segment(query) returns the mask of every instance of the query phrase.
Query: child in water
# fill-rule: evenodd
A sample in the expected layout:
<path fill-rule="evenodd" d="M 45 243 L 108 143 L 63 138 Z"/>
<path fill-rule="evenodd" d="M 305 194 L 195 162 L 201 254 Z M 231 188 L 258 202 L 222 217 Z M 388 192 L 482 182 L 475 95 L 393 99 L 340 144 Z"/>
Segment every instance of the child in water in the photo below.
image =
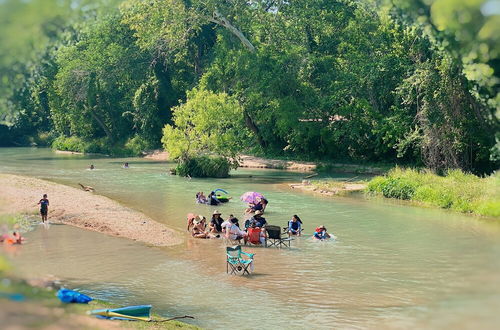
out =
<path fill-rule="evenodd" d="M 39 205 L 40 205 L 40 212 L 43 224 L 47 219 L 48 211 L 49 201 L 47 198 L 47 194 L 44 194 L 42 199 L 36 204 Z"/>
<path fill-rule="evenodd" d="M 324 225 L 320 225 L 322 226 L 317 227 L 313 236 L 314 239 L 323 240 L 331 238 L 331 235 L 327 233 L 327 230 Z"/>

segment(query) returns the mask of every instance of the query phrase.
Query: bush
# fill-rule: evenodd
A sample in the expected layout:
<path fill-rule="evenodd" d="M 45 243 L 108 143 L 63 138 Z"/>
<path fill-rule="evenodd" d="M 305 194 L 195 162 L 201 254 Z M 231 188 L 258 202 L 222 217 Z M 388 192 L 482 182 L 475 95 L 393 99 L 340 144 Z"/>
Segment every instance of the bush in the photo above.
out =
<path fill-rule="evenodd" d="M 87 152 L 86 149 L 86 143 L 81 139 L 77 137 L 71 137 L 59 136 L 53 141 L 52 146 L 53 149 L 65 151 L 83 152 Z"/>
<path fill-rule="evenodd" d="M 474 175 L 465 173 L 459 170 L 452 170 L 447 172 L 445 176 L 439 176 L 429 171 L 419 171 L 412 169 L 405 169 L 395 168 L 386 175 L 373 178 L 368 185 L 367 192 L 374 194 L 382 194 L 384 197 L 418 201 L 425 204 L 442 208 L 454 210 L 465 213 L 473 213 L 487 216 L 500 217 L 500 202 L 498 198 L 500 191 L 500 175 L 496 174 L 485 178 L 480 178 Z"/>
<path fill-rule="evenodd" d="M 149 143 L 144 139 L 137 135 L 130 139 L 129 139 L 125 145 L 125 147 L 131 154 L 135 156 L 139 156 L 142 155 L 142 152 L 150 149 L 151 147 Z"/>
<path fill-rule="evenodd" d="M 78 152 L 85 153 L 103 154 L 123 157 L 140 155 L 142 150 L 141 141 L 134 138 L 129 140 L 126 145 L 112 144 L 106 138 L 94 139 L 89 141 L 75 136 L 68 137 L 64 136 L 58 136 L 52 143 L 52 148 L 57 150 Z"/>
<path fill-rule="evenodd" d="M 176 174 L 181 176 L 202 177 L 206 177 L 225 178 L 229 176 L 229 172 L 231 168 L 231 163 L 225 158 L 221 157 L 217 157 L 199 156 L 201 157 L 190 158 L 189 160 L 179 163 L 175 170 Z"/>

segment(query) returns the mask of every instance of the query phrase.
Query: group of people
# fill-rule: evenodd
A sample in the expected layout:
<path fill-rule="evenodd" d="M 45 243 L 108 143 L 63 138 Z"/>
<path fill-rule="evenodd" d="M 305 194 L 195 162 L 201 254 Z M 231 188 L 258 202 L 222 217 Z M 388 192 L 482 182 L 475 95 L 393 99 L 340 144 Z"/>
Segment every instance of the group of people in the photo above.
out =
<path fill-rule="evenodd" d="M 214 211 L 210 220 L 208 223 L 206 217 L 199 215 L 189 214 L 187 221 L 187 229 L 194 238 L 220 238 L 222 235 L 229 239 L 234 240 L 240 239 L 245 236 L 245 232 L 240 229 L 239 220 L 231 214 L 227 220 L 223 219 L 220 212 L 216 210 Z"/>
<path fill-rule="evenodd" d="M 196 203 L 201 204 L 205 204 L 209 205 L 216 206 L 222 203 L 225 203 L 229 201 L 230 197 L 224 196 L 217 196 L 217 194 L 213 191 L 207 196 L 209 197 L 205 196 L 203 192 L 197 192 L 195 196 L 196 200 Z"/>
<path fill-rule="evenodd" d="M 121 166 L 125 169 L 128 169 L 130 167 L 128 162 L 125 162 L 123 166 Z M 94 170 L 95 168 L 94 164 L 90 164 L 89 168 L 87 169 L 91 170 Z"/>
<path fill-rule="evenodd" d="M 213 211 L 212 217 L 208 220 L 202 215 L 189 214 L 187 220 L 187 230 L 191 233 L 192 237 L 205 239 L 210 238 L 219 238 L 224 237 L 230 240 L 238 241 L 242 239 L 246 241 L 250 240 L 250 235 L 257 227 L 260 237 L 259 239 L 262 244 L 267 237 L 266 229 L 267 221 L 260 210 L 256 211 L 253 216 L 247 219 L 241 228 L 238 218 L 231 214 L 225 221 L 220 211 Z M 302 236 L 302 221 L 298 215 L 294 215 L 288 223 L 287 232 L 289 236 Z M 326 226 L 319 226 L 315 231 L 313 238 L 319 240 L 324 240 L 331 237 L 327 232 Z"/>

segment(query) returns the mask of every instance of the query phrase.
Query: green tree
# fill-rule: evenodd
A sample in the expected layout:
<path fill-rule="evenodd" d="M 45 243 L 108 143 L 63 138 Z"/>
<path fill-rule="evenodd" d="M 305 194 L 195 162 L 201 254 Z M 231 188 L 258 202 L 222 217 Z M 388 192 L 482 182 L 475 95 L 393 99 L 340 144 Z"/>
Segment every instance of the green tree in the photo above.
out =
<path fill-rule="evenodd" d="M 214 154 L 230 159 L 236 159 L 238 154 L 244 147 L 247 136 L 247 132 L 243 125 L 242 110 L 237 100 L 225 93 L 215 93 L 201 89 L 195 89 L 187 93 L 187 101 L 173 109 L 173 120 L 175 127 L 169 124 L 165 125 L 162 141 L 165 149 L 169 151 L 171 158 L 184 162 L 203 154 Z"/>

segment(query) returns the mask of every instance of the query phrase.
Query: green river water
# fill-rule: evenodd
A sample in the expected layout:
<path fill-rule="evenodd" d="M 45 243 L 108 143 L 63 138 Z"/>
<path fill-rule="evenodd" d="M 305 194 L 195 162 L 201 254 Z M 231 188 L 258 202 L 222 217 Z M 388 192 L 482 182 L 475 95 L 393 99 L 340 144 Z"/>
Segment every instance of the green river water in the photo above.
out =
<path fill-rule="evenodd" d="M 123 159 L 56 154 L 47 149 L 14 148 L 0 150 L 0 172 L 32 176 L 74 186 L 79 182 L 96 188 L 96 192 L 116 200 L 180 231 L 187 238 L 183 244 L 169 248 L 152 248 L 135 242 L 61 225 L 41 226 L 27 235 L 30 242 L 9 256 L 19 273 L 25 276 L 55 275 L 70 287 L 117 304 L 153 304 L 156 312 L 165 316 L 192 314 L 196 318 L 192 323 L 211 329 L 253 329 L 262 327 L 274 329 L 336 329 L 497 329 L 500 321 L 500 223 L 490 219 L 480 219 L 440 210 L 414 207 L 380 199 L 367 199 L 362 196 L 337 198 L 315 196 L 290 190 L 284 183 L 300 181 L 304 174 L 270 170 L 236 170 L 229 179 L 187 179 L 169 175 L 167 170 L 172 164 L 136 159 Z M 292 214 L 299 214 L 304 222 L 306 235 L 293 241 L 291 249 L 245 248 L 256 254 L 255 271 L 251 277 L 227 276 L 225 270 L 225 246 L 221 240 L 195 240 L 184 234 L 185 216 L 188 211 L 210 215 L 215 208 L 193 203 L 196 191 L 208 191 L 223 187 L 236 199 L 218 208 L 226 218 L 231 212 L 241 219 L 244 206 L 237 197 L 247 191 L 260 191 L 270 200 L 265 218 L 272 224 L 285 225 Z M 334 242 L 314 242 L 310 236 L 318 224 L 323 224 L 339 238 Z M 121 169 L 123 161 L 130 161 L 131 169 Z M 85 169 L 92 163 L 97 167 L 93 172 Z M 340 179 L 346 175 L 331 175 Z"/>

